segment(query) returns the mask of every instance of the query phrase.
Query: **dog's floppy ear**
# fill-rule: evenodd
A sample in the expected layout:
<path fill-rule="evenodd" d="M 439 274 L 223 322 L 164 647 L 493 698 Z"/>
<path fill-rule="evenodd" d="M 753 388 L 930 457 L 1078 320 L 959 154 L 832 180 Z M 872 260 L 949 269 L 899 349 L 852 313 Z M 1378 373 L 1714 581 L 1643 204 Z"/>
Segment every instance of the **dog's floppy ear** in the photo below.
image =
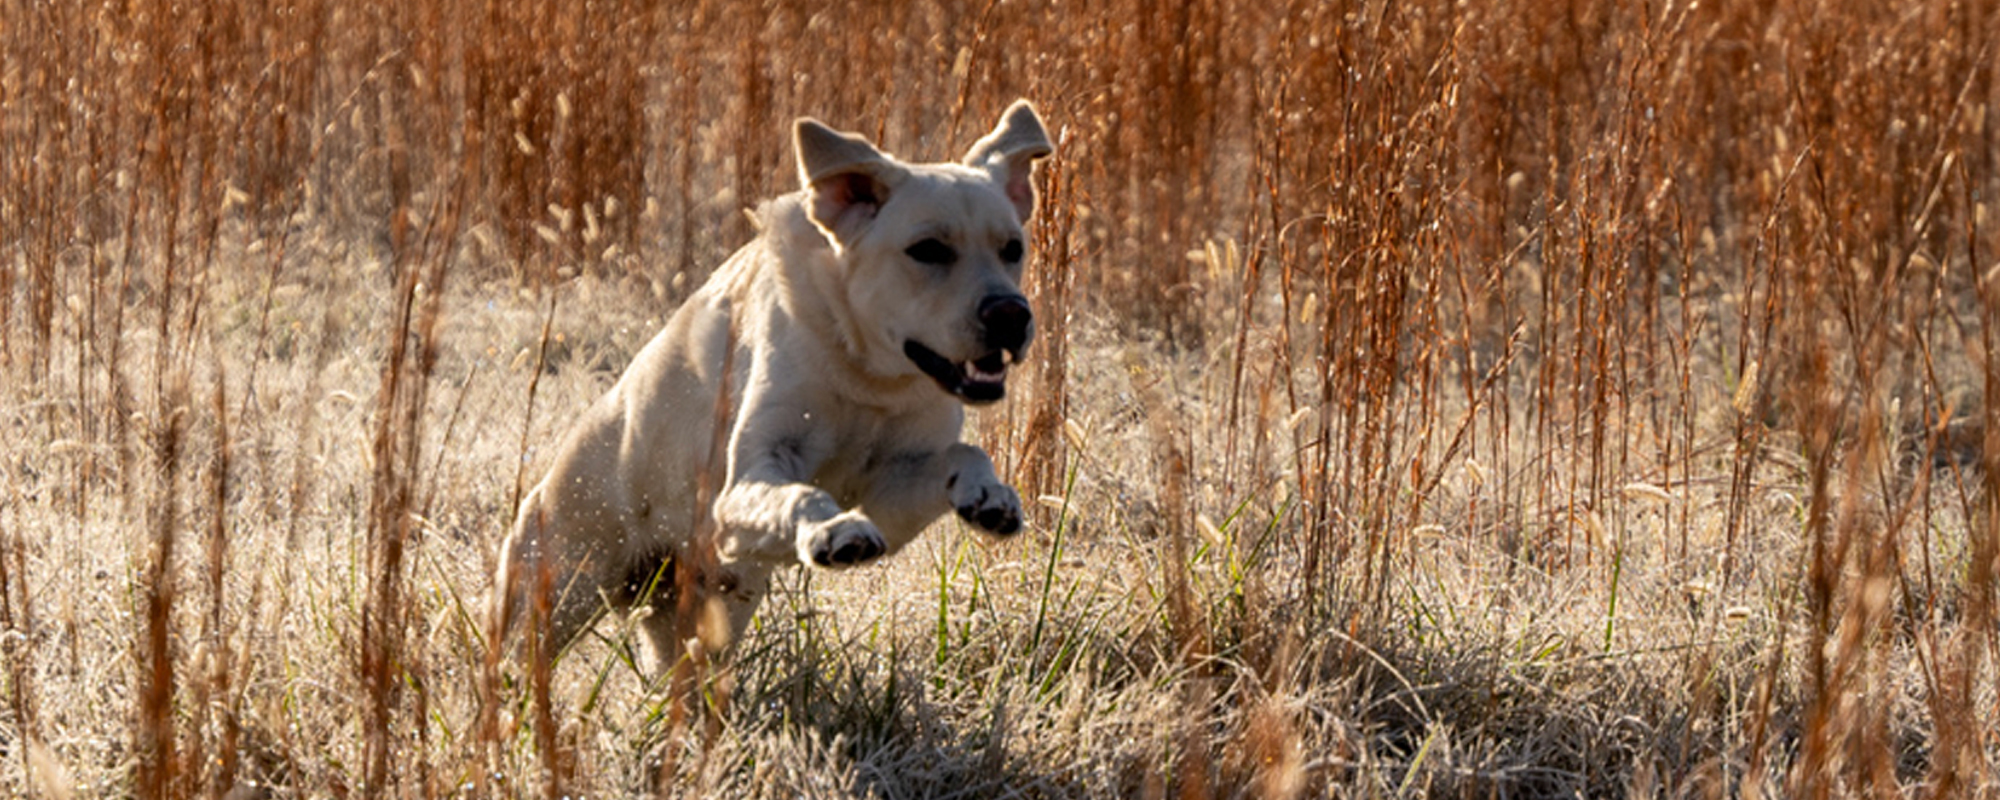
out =
<path fill-rule="evenodd" d="M 1032 179 L 1032 162 L 1053 153 L 1053 149 L 1041 120 L 1030 103 L 1025 100 L 1017 100 L 1007 110 L 994 130 L 975 143 L 962 160 L 964 164 L 987 170 L 1013 204 L 1021 221 L 1026 222 L 1034 211 L 1035 195 Z"/>
<path fill-rule="evenodd" d="M 802 182 L 809 191 L 808 216 L 838 245 L 846 243 L 875 217 L 905 173 L 901 167 L 862 137 L 838 132 L 811 118 L 801 118 L 795 126 L 795 149 Z"/>

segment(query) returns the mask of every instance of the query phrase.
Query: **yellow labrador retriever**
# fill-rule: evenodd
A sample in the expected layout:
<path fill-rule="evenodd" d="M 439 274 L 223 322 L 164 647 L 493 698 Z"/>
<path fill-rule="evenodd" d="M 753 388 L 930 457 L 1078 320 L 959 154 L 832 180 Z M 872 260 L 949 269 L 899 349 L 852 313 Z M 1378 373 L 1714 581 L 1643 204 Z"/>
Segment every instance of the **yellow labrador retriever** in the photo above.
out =
<path fill-rule="evenodd" d="M 733 255 L 670 319 L 609 392 L 588 410 L 566 438 L 549 473 L 525 498 L 498 565 L 495 609 L 503 638 L 532 618 L 545 653 L 567 647 L 599 613 L 647 604 L 663 613 L 639 616 L 647 666 L 656 674 L 677 656 L 670 590 L 643 591 L 657 576 L 699 564 L 699 586 L 727 612 L 726 646 L 741 634 L 776 568 L 793 562 L 831 569 L 864 564 L 901 549 L 948 509 L 992 534 L 1011 534 L 1021 527 L 1020 499 L 997 477 L 986 453 L 960 441 L 964 405 L 1001 400 L 1009 365 L 1021 358 L 1033 336 L 1032 312 L 1019 286 L 1027 251 L 1023 227 L 1033 208 L 1032 162 L 1053 151 L 1037 112 L 1022 100 L 957 163 L 904 164 L 857 135 L 838 133 L 811 119 L 797 121 L 794 141 L 803 190 L 761 204 L 759 236 Z M 696 500 L 714 451 L 726 462 L 709 509 Z M 714 555 L 694 551 L 704 512 L 712 515 Z"/>

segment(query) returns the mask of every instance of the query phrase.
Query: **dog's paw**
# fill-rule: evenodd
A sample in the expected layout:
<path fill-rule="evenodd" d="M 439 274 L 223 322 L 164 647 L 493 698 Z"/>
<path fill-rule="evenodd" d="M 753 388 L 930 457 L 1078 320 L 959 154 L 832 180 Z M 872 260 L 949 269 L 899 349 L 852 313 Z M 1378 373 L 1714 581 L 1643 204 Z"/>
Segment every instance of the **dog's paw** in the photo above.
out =
<path fill-rule="evenodd" d="M 881 532 L 873 522 L 861 514 L 850 511 L 813 526 L 801 549 L 803 555 L 813 564 L 821 567 L 836 568 L 860 565 L 881 557 L 887 551 L 886 542 Z"/>
<path fill-rule="evenodd" d="M 1019 531 L 1022 523 L 1022 512 L 1018 494 L 1014 489 L 995 479 L 982 480 L 954 480 L 949 489 L 951 502 L 957 514 L 966 521 L 990 533 L 1008 536 Z"/>

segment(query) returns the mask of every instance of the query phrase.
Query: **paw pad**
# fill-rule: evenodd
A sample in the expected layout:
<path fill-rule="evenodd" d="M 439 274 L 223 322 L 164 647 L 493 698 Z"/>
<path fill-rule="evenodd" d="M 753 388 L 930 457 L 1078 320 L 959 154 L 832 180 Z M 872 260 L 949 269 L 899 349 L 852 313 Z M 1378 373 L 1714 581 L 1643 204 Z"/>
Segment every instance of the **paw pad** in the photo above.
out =
<path fill-rule="evenodd" d="M 844 517 L 831 521 L 815 533 L 809 548 L 810 558 L 813 564 L 823 567 L 846 567 L 866 563 L 882 556 L 886 551 L 886 542 L 873 523 L 862 517 Z"/>
<path fill-rule="evenodd" d="M 972 501 L 955 506 L 956 513 L 964 520 L 988 532 L 999 535 L 1010 535 L 1020 531 L 1022 515 L 1017 497 L 1013 490 L 1003 485 L 996 484 L 982 489 Z"/>

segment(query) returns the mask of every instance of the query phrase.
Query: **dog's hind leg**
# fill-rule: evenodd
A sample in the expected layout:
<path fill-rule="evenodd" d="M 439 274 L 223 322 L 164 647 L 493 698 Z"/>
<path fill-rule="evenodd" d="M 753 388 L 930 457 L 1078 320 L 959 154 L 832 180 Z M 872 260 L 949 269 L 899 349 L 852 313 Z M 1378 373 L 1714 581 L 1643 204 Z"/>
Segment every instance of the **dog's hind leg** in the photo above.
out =
<path fill-rule="evenodd" d="M 634 599 L 645 607 L 635 627 L 641 641 L 641 665 L 648 675 L 663 676 L 680 659 L 688 654 L 688 639 L 699 639 L 705 652 L 712 657 L 732 649 L 743 635 L 768 588 L 770 569 L 752 564 L 720 564 L 701 570 L 679 568 L 669 561 L 653 592 Z"/>
<path fill-rule="evenodd" d="M 558 534 L 559 525 L 536 490 L 524 501 L 521 516 L 504 545 L 496 585 L 495 635 L 503 639 L 516 638 L 516 647 L 527 644 L 522 637 L 532 629 L 538 649 L 552 657 L 568 646 L 603 609 L 602 591 L 616 588 L 608 585 L 605 576 L 611 565 L 611 554 L 602 551 L 586 537 L 566 537 Z"/>

